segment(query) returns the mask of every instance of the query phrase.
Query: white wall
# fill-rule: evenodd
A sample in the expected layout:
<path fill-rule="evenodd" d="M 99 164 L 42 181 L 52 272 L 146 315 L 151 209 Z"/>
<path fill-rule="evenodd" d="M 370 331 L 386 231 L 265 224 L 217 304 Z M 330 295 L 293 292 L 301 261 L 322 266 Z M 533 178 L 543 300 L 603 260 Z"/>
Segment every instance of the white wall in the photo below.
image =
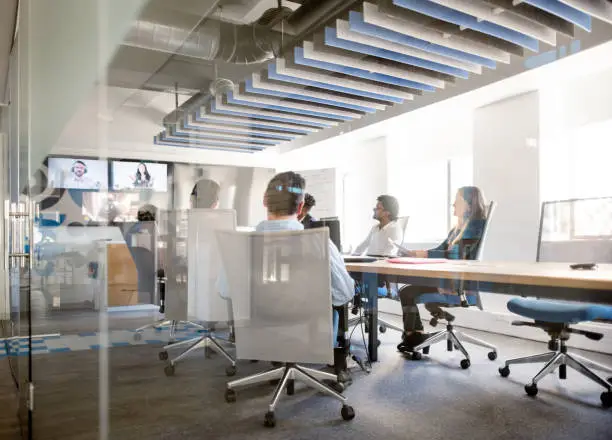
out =
<path fill-rule="evenodd" d="M 571 80 L 550 82 L 541 89 L 540 111 L 541 131 L 540 166 L 540 192 L 542 201 L 567 199 L 577 197 L 604 196 L 612 196 L 612 186 L 604 184 L 599 190 L 585 195 L 578 190 L 580 177 L 572 174 L 577 161 L 590 161 L 594 173 L 600 173 L 602 178 L 610 174 L 606 171 L 600 171 L 602 166 L 607 168 L 607 157 L 602 157 L 612 133 L 612 80 L 612 68 Z M 596 142 L 602 149 L 597 153 L 589 152 Z"/>
<path fill-rule="evenodd" d="M 508 99 L 477 109 L 474 116 L 474 184 L 482 189 L 490 200 L 497 202 L 497 208 L 490 225 L 483 257 L 487 260 L 522 261 L 535 261 L 536 255 L 540 210 L 539 187 L 539 155 L 537 146 L 539 141 L 539 97 L 537 91 Z"/>

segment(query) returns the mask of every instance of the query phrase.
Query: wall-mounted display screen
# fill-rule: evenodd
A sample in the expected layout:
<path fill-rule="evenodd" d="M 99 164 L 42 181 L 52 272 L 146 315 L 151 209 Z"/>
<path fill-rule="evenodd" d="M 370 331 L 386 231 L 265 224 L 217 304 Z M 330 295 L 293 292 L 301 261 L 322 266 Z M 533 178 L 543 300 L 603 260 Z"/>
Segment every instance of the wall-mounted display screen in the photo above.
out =
<path fill-rule="evenodd" d="M 168 184 L 168 170 L 167 164 L 163 163 L 124 161 L 112 161 L 112 190 L 118 191 L 149 189 L 159 192 L 166 192 Z"/>
<path fill-rule="evenodd" d="M 108 190 L 108 162 L 103 160 L 68 158 L 48 158 L 48 186 L 51 188 L 93 190 Z"/>

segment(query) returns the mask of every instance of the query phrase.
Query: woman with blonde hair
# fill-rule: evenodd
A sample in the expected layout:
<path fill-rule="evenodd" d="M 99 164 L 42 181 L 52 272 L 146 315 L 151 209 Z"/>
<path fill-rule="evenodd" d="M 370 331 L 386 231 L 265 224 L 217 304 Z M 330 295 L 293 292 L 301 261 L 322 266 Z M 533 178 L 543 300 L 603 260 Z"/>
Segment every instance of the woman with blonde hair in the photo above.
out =
<path fill-rule="evenodd" d="M 458 190 L 453 206 L 454 214 L 457 218 L 457 225 L 451 229 L 446 240 L 434 249 L 410 251 L 402 253 L 403 256 L 422 258 L 436 258 L 461 259 L 460 248 L 461 240 L 479 240 L 483 234 L 486 218 L 486 210 L 484 198 L 479 188 L 471 186 L 466 186 Z M 425 341 L 428 336 L 424 332 L 417 304 L 419 297 L 424 294 L 438 293 L 439 289 L 431 286 L 422 286 L 408 285 L 399 290 L 399 295 L 402 306 L 403 322 L 404 331 L 402 337 L 402 341 L 397 347 L 400 352 L 412 352 L 415 347 Z M 474 256 L 468 255 L 468 259 Z M 450 293 L 446 291 L 442 293 Z"/>

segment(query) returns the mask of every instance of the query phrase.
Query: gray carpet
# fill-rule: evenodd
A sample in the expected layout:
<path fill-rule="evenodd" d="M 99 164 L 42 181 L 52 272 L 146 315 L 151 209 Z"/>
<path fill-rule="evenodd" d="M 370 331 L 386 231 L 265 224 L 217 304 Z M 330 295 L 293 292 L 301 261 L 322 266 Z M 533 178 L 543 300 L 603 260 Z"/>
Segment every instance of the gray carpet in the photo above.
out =
<path fill-rule="evenodd" d="M 464 371 L 459 368 L 460 354 L 446 352 L 443 345 L 433 348 L 430 356 L 418 362 L 406 360 L 394 350 L 399 334 L 391 331 L 381 337 L 380 360 L 369 375 L 353 369 L 354 384 L 345 391 L 358 416 L 350 423 L 340 419 L 340 403 L 299 386 L 294 396 L 283 396 L 277 412 L 278 426 L 272 430 L 263 427 L 262 422 L 273 388 L 267 385 L 239 391 L 237 403 L 227 404 L 224 399 L 226 362 L 216 354 L 209 360 L 200 355 L 178 364 L 175 377 L 166 377 L 163 372 L 164 363 L 157 359 L 159 348 L 154 346 L 116 347 L 109 351 L 109 438 L 125 440 L 136 439 L 293 439 L 329 438 L 334 439 L 458 439 L 481 440 L 560 439 L 603 440 L 611 438 L 612 410 L 602 410 L 599 405 L 600 388 L 569 370 L 567 381 L 562 382 L 552 375 L 541 382 L 540 393 L 535 400 L 526 396 L 522 387 L 540 366 L 516 366 L 507 380 L 500 377 L 496 369 L 503 358 L 546 351 L 545 345 L 517 339 L 475 332 L 470 332 L 499 345 L 500 361 L 490 362 L 484 350 L 472 349 L 472 368 Z M 36 396 L 34 431 L 36 439 L 81 440 L 99 438 L 99 351 L 41 354 L 34 357 Z M 267 364 L 240 362 L 238 377 L 266 369 Z M 612 365 L 612 358 L 591 353 L 582 354 Z"/>

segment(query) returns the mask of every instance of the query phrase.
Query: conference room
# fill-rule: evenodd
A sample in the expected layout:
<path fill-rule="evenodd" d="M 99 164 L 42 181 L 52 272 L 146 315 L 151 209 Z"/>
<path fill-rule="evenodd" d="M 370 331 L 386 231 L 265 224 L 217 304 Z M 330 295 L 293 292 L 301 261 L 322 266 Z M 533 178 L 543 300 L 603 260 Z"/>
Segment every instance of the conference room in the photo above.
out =
<path fill-rule="evenodd" d="M 4 439 L 161 439 L 374 438 L 568 439 L 599 440 L 610 438 L 612 391 L 612 163 L 612 2 L 605 0 L 177 0 L 7 0 L 0 5 L 0 137 L 4 226 L 0 294 L 0 437 Z"/>

